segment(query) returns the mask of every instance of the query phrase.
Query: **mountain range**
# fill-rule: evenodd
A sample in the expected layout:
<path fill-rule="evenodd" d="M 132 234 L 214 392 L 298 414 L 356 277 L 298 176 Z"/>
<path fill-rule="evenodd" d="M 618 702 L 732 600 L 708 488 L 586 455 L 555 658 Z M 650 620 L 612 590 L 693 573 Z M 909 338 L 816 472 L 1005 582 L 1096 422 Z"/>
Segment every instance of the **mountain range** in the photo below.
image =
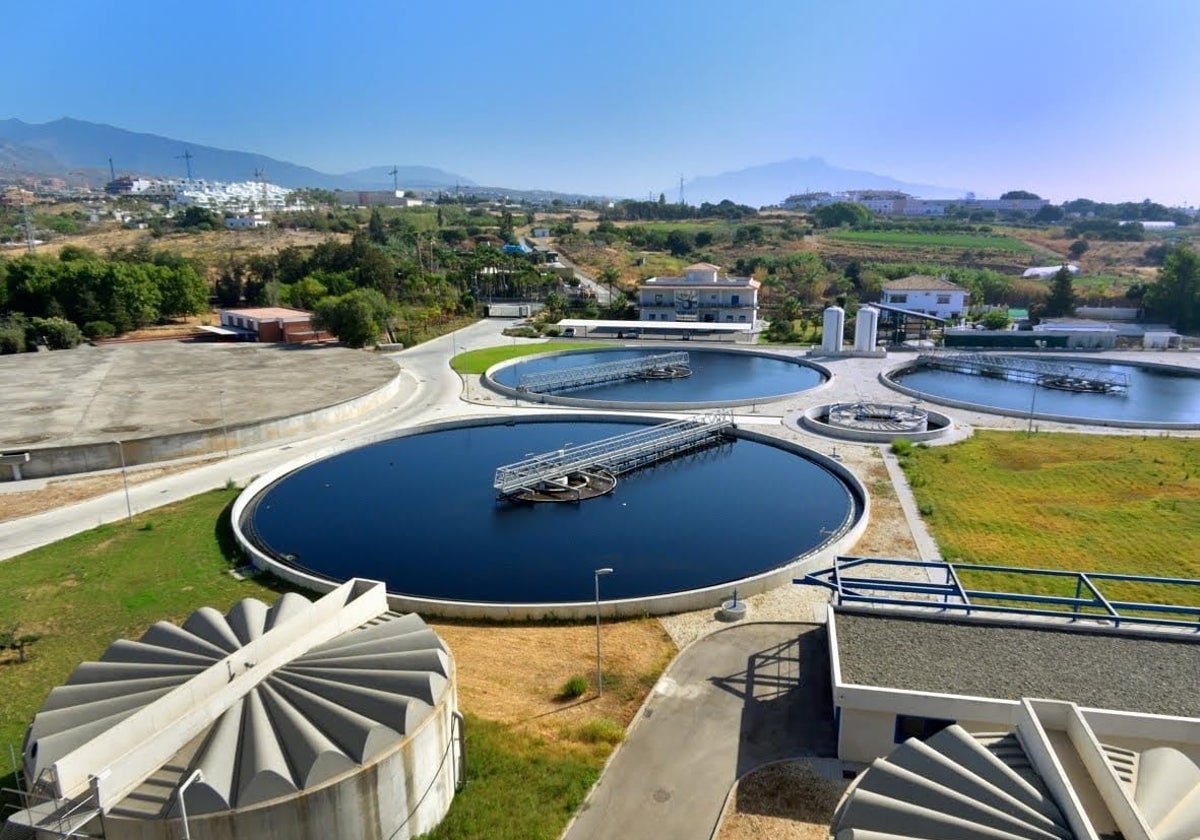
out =
<path fill-rule="evenodd" d="M 393 187 L 392 166 L 380 166 L 339 174 L 331 174 L 259 154 L 201 145 L 153 134 L 133 132 L 108 125 L 67 118 L 33 125 L 14 118 L 0 120 L 0 172 L 63 177 L 75 182 L 85 181 L 91 186 L 101 186 L 110 179 L 110 159 L 117 174 L 183 178 L 190 162 L 192 177 L 215 181 L 251 181 L 261 169 L 269 181 L 280 186 L 354 190 L 387 189 Z M 817 157 L 791 159 L 693 179 L 684 183 L 684 197 L 691 205 L 728 199 L 755 207 L 778 204 L 791 194 L 814 191 L 836 192 L 853 189 L 882 189 L 897 190 L 925 198 L 956 198 L 964 195 L 964 189 L 909 183 L 868 171 L 838 168 Z M 461 175 L 425 165 L 397 166 L 396 183 L 400 188 L 434 190 L 468 186 L 478 193 L 521 195 L 540 200 L 586 198 L 580 194 L 550 192 L 527 185 L 518 189 L 481 186 Z M 662 191 L 675 200 L 675 189 Z"/>
<path fill-rule="evenodd" d="M 872 172 L 834 167 L 818 156 L 774 162 L 711 176 L 700 176 L 684 183 L 684 197 L 689 204 L 716 203 L 725 198 L 755 207 L 778 204 L 790 195 L 809 192 L 839 192 L 849 190 L 897 190 L 920 198 L 940 199 L 963 198 L 965 189 L 906 182 Z M 668 190 L 665 194 L 674 199 L 672 191 Z"/>
<path fill-rule="evenodd" d="M 332 174 L 258 154 L 194 144 L 157 135 L 133 132 L 102 124 L 65 118 L 42 124 L 29 124 L 17 119 L 0 120 L 0 169 L 12 168 L 30 174 L 82 177 L 94 185 L 108 182 L 110 157 L 117 174 L 184 178 L 190 162 L 192 177 L 215 181 L 253 181 L 256 171 L 264 169 L 267 180 L 281 186 L 355 190 L 392 188 L 391 166 L 379 166 L 342 174 Z M 477 185 L 468 178 L 425 165 L 397 167 L 396 183 L 402 188 L 433 189 Z M 191 154 L 191 161 L 180 156 Z"/>

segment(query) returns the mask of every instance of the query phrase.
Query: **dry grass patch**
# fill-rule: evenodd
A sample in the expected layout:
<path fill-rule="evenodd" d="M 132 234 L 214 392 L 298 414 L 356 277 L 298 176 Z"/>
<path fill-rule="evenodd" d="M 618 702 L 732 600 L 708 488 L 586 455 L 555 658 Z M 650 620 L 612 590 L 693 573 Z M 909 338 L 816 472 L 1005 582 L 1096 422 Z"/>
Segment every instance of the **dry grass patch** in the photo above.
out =
<path fill-rule="evenodd" d="M 796 761 L 770 765 L 750 773 L 737 784 L 731 805 L 717 835 L 717 840 L 827 840 L 833 812 L 847 784 L 826 778 L 813 770 L 808 762 Z"/>
<path fill-rule="evenodd" d="M 567 740 L 592 743 L 581 735 L 581 728 L 591 720 L 605 718 L 626 725 L 677 649 L 656 619 L 634 619 L 604 624 L 601 631 L 605 694 L 597 699 L 595 691 L 595 624 L 472 624 L 429 621 L 450 647 L 456 663 L 460 704 L 474 715 L 524 729 L 551 742 Z M 581 697 L 571 700 L 559 700 L 563 684 L 576 675 L 586 676 L 590 687 Z"/>

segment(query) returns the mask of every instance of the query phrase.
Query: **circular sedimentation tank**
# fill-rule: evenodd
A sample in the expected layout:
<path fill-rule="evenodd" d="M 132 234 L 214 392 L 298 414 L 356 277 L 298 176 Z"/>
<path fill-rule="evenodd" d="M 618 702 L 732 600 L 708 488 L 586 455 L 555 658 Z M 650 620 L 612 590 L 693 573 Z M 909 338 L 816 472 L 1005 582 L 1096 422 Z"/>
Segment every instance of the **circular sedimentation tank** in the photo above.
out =
<path fill-rule="evenodd" d="M 982 374 L 928 367 L 917 360 L 881 374 L 880 379 L 889 387 L 924 400 L 976 411 L 1060 422 L 1136 428 L 1200 428 L 1200 371 L 1172 365 L 1059 356 L 1015 354 L 1004 358 L 1022 363 L 1067 366 L 1069 373 L 1036 375 L 1024 380 L 1006 377 L 1001 370 Z M 1120 388 L 1107 383 L 1119 379 Z"/>
<path fill-rule="evenodd" d="M 928 410 L 915 405 L 866 401 L 857 401 L 816 406 L 801 414 L 801 422 L 806 429 L 825 435 L 842 439 L 869 442 L 888 442 L 902 438 L 912 441 L 927 441 L 942 436 L 951 428 L 951 421 L 946 415 Z"/>
<path fill-rule="evenodd" d="M 603 581 L 601 596 L 607 614 L 657 614 L 717 605 L 736 587 L 744 596 L 789 582 L 797 560 L 847 548 L 865 526 L 867 496 L 861 484 L 835 460 L 765 434 L 738 429 L 727 442 L 622 474 L 615 490 L 574 504 L 533 504 L 499 498 L 494 483 L 497 468 L 566 446 L 605 439 L 656 424 L 653 420 L 594 416 L 437 424 L 338 451 L 318 460 L 282 468 L 248 486 L 233 510 L 237 535 L 257 564 L 305 586 L 319 588 L 355 576 L 385 581 L 394 609 L 419 609 L 424 614 L 518 618 L 593 614 L 593 571 L 608 566 L 617 571 Z"/>
<path fill-rule="evenodd" d="M 671 350 L 679 352 L 677 345 L 667 348 L 655 346 L 550 352 L 503 362 L 492 367 L 481 378 L 485 385 L 508 396 L 528 401 L 593 408 L 671 409 L 745 405 L 782 399 L 821 385 L 832 376 L 827 369 L 811 362 L 784 355 L 751 351 L 687 347 L 688 362 L 657 374 L 631 376 L 621 380 L 555 391 L 532 391 L 523 387 L 523 380 L 549 373 L 629 360 L 645 359 Z"/>

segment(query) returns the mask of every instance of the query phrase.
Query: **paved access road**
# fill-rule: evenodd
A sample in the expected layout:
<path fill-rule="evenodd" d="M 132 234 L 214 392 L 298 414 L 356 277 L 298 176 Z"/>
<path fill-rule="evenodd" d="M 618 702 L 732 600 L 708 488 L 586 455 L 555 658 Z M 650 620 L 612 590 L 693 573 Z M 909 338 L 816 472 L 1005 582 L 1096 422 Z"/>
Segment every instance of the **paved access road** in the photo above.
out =
<path fill-rule="evenodd" d="M 790 758 L 836 755 L 827 644 L 824 626 L 792 623 L 763 623 L 737 626 L 705 637 L 685 649 L 662 676 L 601 779 L 567 831 L 566 840 L 658 840 L 662 838 L 708 838 L 715 829 L 726 796 L 737 778 L 764 764 Z"/>

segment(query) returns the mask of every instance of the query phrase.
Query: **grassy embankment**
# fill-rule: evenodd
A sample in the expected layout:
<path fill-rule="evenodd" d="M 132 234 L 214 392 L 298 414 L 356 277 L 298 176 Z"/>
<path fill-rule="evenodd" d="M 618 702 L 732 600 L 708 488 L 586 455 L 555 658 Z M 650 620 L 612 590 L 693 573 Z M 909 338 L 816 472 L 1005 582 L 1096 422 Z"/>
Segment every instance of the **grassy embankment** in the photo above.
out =
<path fill-rule="evenodd" d="M 482 374 L 494 364 L 514 358 L 542 353 L 579 349 L 589 349 L 610 346 L 600 342 L 570 342 L 557 341 L 544 343 L 503 345 L 475 350 L 460 354 L 451 359 L 451 366 L 458 374 Z"/>
<path fill-rule="evenodd" d="M 98 659 L 109 643 L 120 638 L 137 638 L 156 620 L 180 622 L 202 605 L 224 610 L 246 597 L 272 602 L 283 585 L 269 577 L 240 581 L 225 573 L 241 561 L 231 534 L 227 511 L 237 492 L 229 489 L 212 491 L 136 517 L 133 524 L 109 524 L 0 563 L 0 626 L 42 636 L 27 648 L 28 662 L 19 664 L 13 651 L 0 652 L 0 740 L 19 752 L 25 728 L 51 688 L 62 684 L 78 662 Z M 665 646 L 647 672 L 605 674 L 615 690 L 606 693 L 604 708 L 591 711 L 591 704 L 569 707 L 585 723 L 555 727 L 541 714 L 541 731 L 520 721 L 485 720 L 464 703 L 468 719 L 468 785 L 456 798 L 447 818 L 431 837 L 452 840 L 487 837 L 556 838 L 586 794 L 624 730 L 614 717 L 627 721 L 670 658 Z M 504 627 L 454 627 L 464 648 L 482 649 L 506 643 Z M 493 675 L 473 673 L 475 694 L 504 696 Z M 612 626 L 609 634 L 651 638 L 635 622 Z M 561 630 L 590 638 L 590 624 Z M 0 775 L 0 787 L 13 788 L 16 781 L 11 773 Z M 508 693 L 536 692 L 537 687 L 508 685 Z M 505 665 L 506 675 L 521 671 L 517 662 Z"/>
<path fill-rule="evenodd" d="M 901 459 L 920 508 L 946 558 L 971 563 L 1200 579 L 1200 438 L 977 432 L 971 439 L 949 446 L 916 449 Z M 969 587 L 1074 596 L 1075 581 L 970 572 L 963 582 Z M 1200 586 L 1157 587 L 1106 581 L 1099 588 L 1110 599 L 1200 605 Z"/>

